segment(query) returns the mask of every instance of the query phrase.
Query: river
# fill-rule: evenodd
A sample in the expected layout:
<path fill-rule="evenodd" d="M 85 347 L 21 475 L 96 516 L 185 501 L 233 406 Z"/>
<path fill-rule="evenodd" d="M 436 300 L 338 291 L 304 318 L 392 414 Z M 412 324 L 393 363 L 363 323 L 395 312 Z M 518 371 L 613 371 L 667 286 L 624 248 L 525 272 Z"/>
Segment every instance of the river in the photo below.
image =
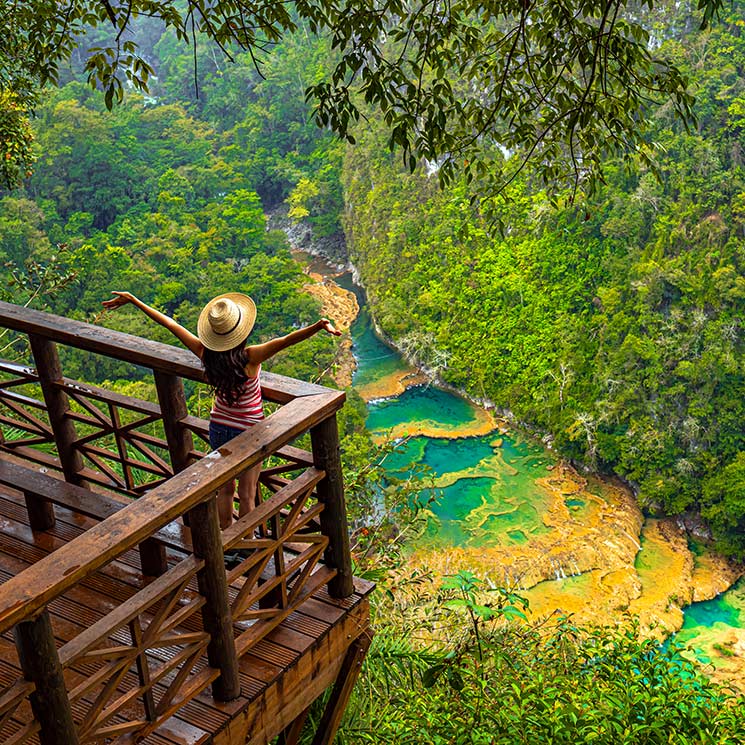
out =
<path fill-rule="evenodd" d="M 644 517 L 631 494 L 620 484 L 577 473 L 536 440 L 520 434 L 486 410 L 453 393 L 426 384 L 426 378 L 376 335 L 360 289 L 353 286 L 349 275 L 338 276 L 321 261 L 300 256 L 306 266 L 349 291 L 354 291 L 362 307 L 351 328 L 356 368 L 352 383 L 368 404 L 367 425 L 374 437 L 405 441 L 385 463 L 392 475 L 410 470 L 414 463 L 428 467 L 437 501 L 432 505 L 428 531 L 417 543 L 408 559 L 412 564 L 440 575 L 467 569 L 493 583 L 510 586 L 528 598 L 534 619 L 556 611 L 573 614 L 577 621 L 606 623 L 619 620 L 628 612 L 639 616 L 642 631 L 662 639 L 677 631 L 677 639 L 718 678 L 732 682 L 742 681 L 745 666 L 745 586 L 742 582 L 729 589 L 738 574 L 729 564 L 691 541 L 676 520 Z"/>

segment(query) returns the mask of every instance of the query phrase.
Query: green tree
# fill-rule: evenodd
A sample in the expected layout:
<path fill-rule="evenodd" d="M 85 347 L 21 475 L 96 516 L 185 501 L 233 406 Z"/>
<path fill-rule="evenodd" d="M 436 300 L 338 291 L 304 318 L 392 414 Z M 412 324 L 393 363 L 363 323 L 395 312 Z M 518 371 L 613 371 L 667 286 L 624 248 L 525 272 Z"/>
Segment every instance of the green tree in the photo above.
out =
<path fill-rule="evenodd" d="M 187 1 L 177 4 L 163 0 L 71 0 L 64 10 L 46 0 L 5 4 L 3 21 L 14 56 L 0 54 L 0 80 L 17 81 L 21 72 L 41 83 L 58 80 L 60 67 L 83 43 L 88 28 L 109 27 L 113 39 L 84 53 L 85 68 L 93 85 L 101 85 L 107 107 L 124 97 L 125 83 L 145 91 L 153 73 L 128 31 L 141 15 L 157 21 L 183 44 L 196 43 L 195 30 L 229 54 L 232 47 L 246 50 L 259 66 L 264 46 L 277 43 L 302 22 L 311 31 L 329 35 L 338 55 L 330 75 L 308 87 L 308 96 L 317 102 L 316 120 L 353 141 L 352 126 L 362 115 L 361 101 L 380 110 L 390 133 L 390 145 L 399 145 L 411 166 L 422 158 L 436 165 L 441 178 L 448 182 L 459 168 L 497 188 L 515 175 L 529 158 L 536 163 L 536 172 L 549 179 L 595 173 L 607 153 L 637 151 L 646 162 L 652 159 L 644 134 L 648 100 L 669 100 L 680 115 L 689 115 L 691 100 L 681 73 L 669 60 L 650 51 L 650 35 L 624 0 L 576 0 L 550 5 L 512 0 L 491 4 L 469 0 L 454 0 L 445 11 L 436 0 L 413 3 L 395 0 L 378 7 L 365 0 L 322 0 L 316 3 L 249 2 L 245 0 Z M 723 0 L 701 0 L 705 23 L 719 10 Z"/>
<path fill-rule="evenodd" d="M 20 183 L 23 179 L 31 176 L 32 168 L 35 158 L 32 149 L 33 136 L 28 119 L 28 112 L 16 92 L 0 88 L 0 185 L 6 188 L 11 188 Z"/>
<path fill-rule="evenodd" d="M 0 201 L 0 261 L 10 261 L 20 265 L 25 259 L 30 257 L 43 258 L 48 256 L 51 249 L 51 244 L 45 230 L 45 216 L 43 210 L 33 201 L 23 198 L 6 197 Z"/>
<path fill-rule="evenodd" d="M 215 231 L 218 237 L 219 252 L 220 258 L 248 258 L 265 247 L 266 219 L 258 196 L 255 192 L 245 189 L 240 189 L 225 196 L 223 200 L 213 203 L 208 210 L 209 218 L 209 228 Z"/>
<path fill-rule="evenodd" d="M 745 450 L 745 390 L 742 300 L 745 289 L 741 196 L 745 191 L 740 134 L 725 125 L 745 86 L 736 72 L 745 60 L 740 2 L 714 30 L 665 40 L 664 48 L 690 76 L 697 91 L 698 130 L 688 131 L 663 107 L 656 113 L 654 136 L 664 145 L 658 181 L 649 171 L 634 172 L 613 161 L 606 169 L 607 183 L 578 209 L 569 192 L 544 193 L 531 170 L 513 182 L 501 201 L 487 207 L 496 220 L 487 222 L 480 185 L 459 181 L 438 192 L 426 167 L 409 174 L 384 152 L 385 126 L 375 116 L 356 147 L 347 150 L 343 171 L 347 205 L 345 225 L 352 260 L 359 271 L 375 316 L 385 333 L 403 347 L 425 339 L 429 350 L 447 361 L 440 369 L 441 379 L 512 413 L 514 418 L 550 433 L 560 453 L 624 477 L 636 487 L 642 505 L 671 513 L 700 509 L 706 513 L 722 546 L 741 557 L 741 509 L 735 491 L 703 492 L 706 483 Z M 675 13 L 664 28 L 686 26 Z"/>
<path fill-rule="evenodd" d="M 732 553 L 736 552 L 741 554 L 745 548 L 745 452 L 738 452 L 734 458 L 718 472 L 707 478 L 703 485 L 702 514 L 721 536 L 725 536 L 726 548 Z"/>

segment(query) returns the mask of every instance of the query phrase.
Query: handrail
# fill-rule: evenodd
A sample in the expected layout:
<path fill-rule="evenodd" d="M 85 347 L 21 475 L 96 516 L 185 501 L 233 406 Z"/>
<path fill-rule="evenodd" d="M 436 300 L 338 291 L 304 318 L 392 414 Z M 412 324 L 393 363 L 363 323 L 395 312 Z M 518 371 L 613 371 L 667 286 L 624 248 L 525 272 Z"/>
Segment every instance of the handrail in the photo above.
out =
<path fill-rule="evenodd" d="M 146 367 L 159 372 L 199 381 L 203 380 L 201 365 L 194 355 L 186 350 L 170 345 L 45 312 L 39 311 L 0 301 L 0 326 L 24 333 L 36 335 L 65 345 L 92 352 Z M 299 397 L 326 394 L 330 389 L 272 373 L 261 372 L 262 393 L 265 399 L 282 404 Z"/>
<path fill-rule="evenodd" d="M 41 611 L 52 600 L 110 561 L 136 545 L 213 494 L 219 486 L 260 461 L 310 428 L 317 425 L 340 409 L 345 399 L 344 392 L 321 388 L 322 393 L 297 398 L 220 449 L 177 474 L 142 497 L 74 539 L 4 583 L 0 599 L 0 633 Z M 38 334 L 39 328 L 19 328 Z M 0 325 L 5 322 L 0 313 Z"/>
<path fill-rule="evenodd" d="M 284 406 L 213 453 L 196 453 L 193 436 L 205 438 L 205 423 L 189 414 L 182 379 L 203 380 L 198 359 L 183 349 L 0 301 L 0 326 L 27 334 L 34 367 L 1 362 L 0 423 L 22 433 L 5 440 L 0 431 L 0 450 L 61 472 L 69 484 L 19 468 L 16 482 L 24 495 L 29 524 L 35 531 L 54 528 L 56 504 L 94 516 L 99 522 L 4 583 L 0 595 L 0 634 L 12 628 L 23 676 L 34 688 L 12 686 L 4 691 L 0 725 L 3 734 L 28 695 L 33 717 L 21 712 L 11 741 L 22 744 L 38 730 L 42 742 L 91 743 L 127 733 L 143 738 L 210 685 L 216 701 L 229 701 L 240 694 L 239 658 L 324 586 L 333 598 L 348 598 L 354 591 L 336 417 L 345 400 L 345 393 L 272 374 L 262 374 L 262 396 Z M 86 631 L 72 636 L 58 653 L 49 605 L 135 546 L 139 551 L 143 583 Z M 152 369 L 158 403 L 150 403 L 65 378 L 57 348 L 59 343 Z M 220 487 L 273 454 L 281 462 L 262 469 L 262 504 L 221 531 L 215 494 Z M 112 498 L 108 508 L 96 502 L 94 485 L 139 498 L 120 508 Z M 161 529 L 182 517 L 191 530 L 173 542 Z M 289 444 L 309 430 L 312 454 Z M 225 552 L 241 557 L 237 565 L 226 571 Z M 128 710 L 132 701 L 139 701 L 145 717 Z M 123 675 L 135 676 L 119 686 Z"/>

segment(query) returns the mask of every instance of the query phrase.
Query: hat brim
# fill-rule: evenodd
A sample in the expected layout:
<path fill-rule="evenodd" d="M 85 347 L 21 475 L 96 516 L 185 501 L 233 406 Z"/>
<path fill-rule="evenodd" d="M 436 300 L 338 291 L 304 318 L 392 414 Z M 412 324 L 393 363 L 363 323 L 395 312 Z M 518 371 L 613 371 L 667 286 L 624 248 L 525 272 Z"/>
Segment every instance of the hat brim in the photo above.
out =
<path fill-rule="evenodd" d="M 225 293 L 214 298 L 204 307 L 199 316 L 197 328 L 197 336 L 205 347 L 213 351 L 227 351 L 236 347 L 248 337 L 255 323 L 256 317 L 256 307 L 254 302 L 249 296 L 239 293 Z M 209 322 L 209 313 L 213 305 L 221 299 L 228 299 L 234 302 L 239 308 L 241 315 L 237 326 L 226 334 L 219 334 L 215 332 Z"/>

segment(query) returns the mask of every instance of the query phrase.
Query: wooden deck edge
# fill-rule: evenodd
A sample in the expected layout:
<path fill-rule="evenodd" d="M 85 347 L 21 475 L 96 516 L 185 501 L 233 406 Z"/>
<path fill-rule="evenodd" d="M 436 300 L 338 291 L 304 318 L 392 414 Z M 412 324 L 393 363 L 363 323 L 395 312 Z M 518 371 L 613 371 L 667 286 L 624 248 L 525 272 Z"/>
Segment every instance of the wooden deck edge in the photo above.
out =
<path fill-rule="evenodd" d="M 292 666 L 285 670 L 254 699 L 246 702 L 242 710 L 235 713 L 222 730 L 206 741 L 204 745 L 266 745 L 287 727 L 314 701 L 319 697 L 335 682 L 349 648 L 362 634 L 371 634 L 369 599 L 366 595 L 341 620 L 320 637 L 297 660 Z"/>

